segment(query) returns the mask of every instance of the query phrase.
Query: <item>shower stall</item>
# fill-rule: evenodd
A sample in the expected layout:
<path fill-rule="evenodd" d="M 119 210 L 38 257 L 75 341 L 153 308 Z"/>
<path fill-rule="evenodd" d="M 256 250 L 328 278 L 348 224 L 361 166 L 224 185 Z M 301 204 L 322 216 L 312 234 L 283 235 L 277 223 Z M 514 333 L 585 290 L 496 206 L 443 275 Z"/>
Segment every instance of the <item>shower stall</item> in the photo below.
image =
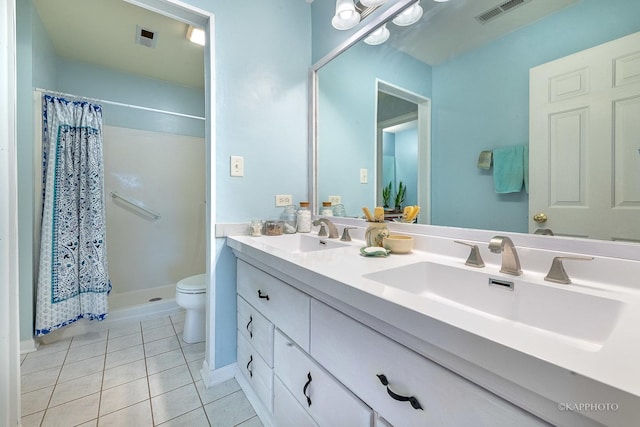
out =
<path fill-rule="evenodd" d="M 112 288 L 108 298 L 109 314 L 107 321 L 144 316 L 161 312 L 169 312 L 179 309 L 175 303 L 175 285 L 182 278 L 205 272 L 205 141 L 203 137 L 110 125 L 109 109 L 105 107 L 103 134 L 104 182 L 106 218 L 106 239 L 108 267 Z M 42 134 L 40 114 L 42 90 L 34 90 L 34 108 L 36 116 L 34 171 L 36 175 L 34 241 L 36 266 L 39 253 L 40 223 L 42 202 L 41 174 L 42 170 Z M 129 114 L 154 114 L 158 120 L 164 112 L 137 111 L 137 106 L 119 106 L 118 110 L 129 109 Z M 83 322 L 77 322 L 79 327 L 84 328 Z"/>

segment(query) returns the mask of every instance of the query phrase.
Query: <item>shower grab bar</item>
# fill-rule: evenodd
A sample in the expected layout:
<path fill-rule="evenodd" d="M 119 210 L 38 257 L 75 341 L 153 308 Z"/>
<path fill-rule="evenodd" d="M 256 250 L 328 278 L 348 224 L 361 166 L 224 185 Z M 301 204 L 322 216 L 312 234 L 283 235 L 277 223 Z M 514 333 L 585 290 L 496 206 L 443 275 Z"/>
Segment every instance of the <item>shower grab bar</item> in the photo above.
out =
<path fill-rule="evenodd" d="M 152 217 L 156 220 L 161 218 L 160 214 L 141 205 L 141 203 L 137 201 L 133 200 L 114 191 L 110 192 L 111 197 L 115 199 L 119 199 L 140 210 Z"/>

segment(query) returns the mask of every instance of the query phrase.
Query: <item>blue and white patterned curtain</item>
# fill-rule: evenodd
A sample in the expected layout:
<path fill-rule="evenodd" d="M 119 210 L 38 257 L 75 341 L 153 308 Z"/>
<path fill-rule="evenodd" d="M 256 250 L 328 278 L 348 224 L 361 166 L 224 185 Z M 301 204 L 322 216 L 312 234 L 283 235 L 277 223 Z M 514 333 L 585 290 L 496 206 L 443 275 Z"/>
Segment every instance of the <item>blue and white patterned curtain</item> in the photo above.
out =
<path fill-rule="evenodd" d="M 85 101 L 74 101 L 43 94 L 43 206 L 41 236 L 41 248 L 38 278 L 35 335 L 40 336 L 84 318 L 92 320 L 103 320 L 108 314 L 107 296 L 111 288 L 108 273 L 107 263 L 102 143 L 102 107 Z"/>

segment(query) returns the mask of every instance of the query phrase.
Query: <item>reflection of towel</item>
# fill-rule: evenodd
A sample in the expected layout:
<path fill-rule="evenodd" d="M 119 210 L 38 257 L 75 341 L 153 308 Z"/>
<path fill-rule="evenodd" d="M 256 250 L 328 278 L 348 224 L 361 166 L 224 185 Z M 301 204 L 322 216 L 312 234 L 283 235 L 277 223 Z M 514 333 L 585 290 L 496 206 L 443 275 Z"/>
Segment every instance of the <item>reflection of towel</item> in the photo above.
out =
<path fill-rule="evenodd" d="M 494 179 L 494 184 L 496 193 L 507 193 L 520 192 L 522 188 L 524 179 L 524 145 L 519 145 L 515 146 L 493 149 Z"/>

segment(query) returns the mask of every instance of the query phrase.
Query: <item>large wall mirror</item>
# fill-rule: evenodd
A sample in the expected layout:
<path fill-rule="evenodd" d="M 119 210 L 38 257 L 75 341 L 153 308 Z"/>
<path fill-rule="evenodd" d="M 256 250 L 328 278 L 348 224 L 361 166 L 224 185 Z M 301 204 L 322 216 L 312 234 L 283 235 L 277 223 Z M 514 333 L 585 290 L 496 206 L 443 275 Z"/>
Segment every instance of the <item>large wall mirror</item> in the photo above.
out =
<path fill-rule="evenodd" d="M 604 222 L 623 223 L 617 219 L 603 219 L 600 211 L 589 222 L 578 215 L 593 203 L 593 196 L 584 190 L 604 178 L 592 175 L 591 161 L 604 156 L 588 143 L 600 138 L 584 123 L 590 119 L 599 130 L 604 126 L 588 107 L 567 104 L 553 114 L 565 113 L 564 120 L 532 119 L 530 89 L 548 99 L 550 88 L 529 89 L 531 69 L 640 32 L 640 3 L 636 0 L 450 0 L 446 2 L 420 0 L 424 13 L 419 22 L 405 28 L 387 21 L 390 38 L 382 44 L 354 43 L 318 68 L 315 83 L 315 171 L 314 199 L 317 206 L 337 195 L 349 216 L 361 216 L 361 207 L 383 206 L 382 191 L 392 181 L 392 194 L 401 179 L 407 188 L 407 203 L 421 205 L 420 223 L 444 226 L 528 233 L 562 225 L 554 223 L 555 211 L 547 212 L 548 223 L 535 223 L 532 217 L 540 184 L 523 185 L 520 191 L 497 193 L 493 169 L 478 168 L 480 152 L 516 146 L 526 147 L 524 161 L 531 177 L 542 172 L 547 178 L 545 190 L 555 191 L 549 177 L 564 185 L 554 195 L 541 197 L 552 207 L 573 207 L 568 223 L 590 223 L 586 230 L 553 229 L 557 235 L 640 242 L 640 110 L 640 45 L 631 39 L 632 53 L 612 53 L 605 62 L 624 74 L 626 94 L 607 104 L 614 116 L 606 126 L 608 137 L 595 145 L 610 147 L 605 183 L 597 190 L 614 211 L 624 211 L 629 224 L 603 235 L 599 229 Z M 566 72 L 567 79 L 554 77 L 555 86 L 569 93 L 596 87 L 598 79 L 611 87 L 612 77 L 590 69 L 576 75 Z M 540 156 L 535 144 L 551 147 L 549 164 L 542 164 L 538 157 L 528 164 L 526 154 Z M 543 131 L 532 141 L 530 121 Z M 557 174 L 571 167 L 578 172 Z M 580 114 L 565 116 L 569 112 L 581 110 Z M 394 144 L 380 145 L 385 138 Z"/>

